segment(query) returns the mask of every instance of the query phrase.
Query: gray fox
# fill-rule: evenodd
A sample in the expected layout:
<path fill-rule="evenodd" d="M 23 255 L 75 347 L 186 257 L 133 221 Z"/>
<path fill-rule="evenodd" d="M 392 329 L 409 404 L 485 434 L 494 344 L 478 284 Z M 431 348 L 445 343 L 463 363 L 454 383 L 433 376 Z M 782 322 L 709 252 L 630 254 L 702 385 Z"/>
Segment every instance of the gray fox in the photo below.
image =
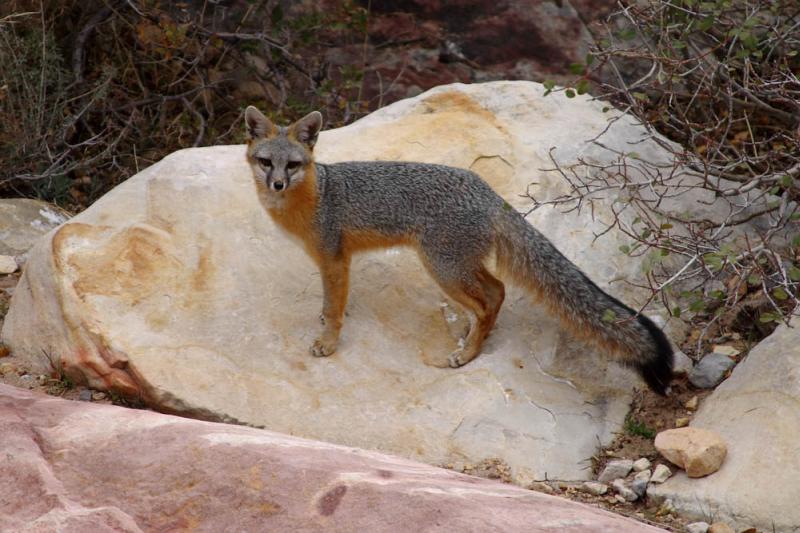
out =
<path fill-rule="evenodd" d="M 665 335 L 652 321 L 601 290 L 477 175 L 469 170 L 432 164 L 381 161 L 322 164 L 314 161 L 313 149 L 322 125 L 322 115 L 315 111 L 287 127 L 277 127 L 252 105 L 246 109 L 247 155 L 261 203 L 276 224 L 299 239 L 320 270 L 324 293 L 322 310 L 323 332 L 310 349 L 314 356 L 328 356 L 336 350 L 348 295 L 350 260 L 354 252 L 397 245 L 414 246 L 424 266 L 445 293 L 472 315 L 463 346 L 449 355 L 449 366 L 460 367 L 475 358 L 496 320 L 505 296 L 504 284 L 492 274 L 484 263 L 494 250 L 499 273 L 526 288 L 545 303 L 575 333 L 594 342 L 614 355 L 618 362 L 635 368 L 654 391 L 667 395 L 673 367 L 673 351 Z"/>

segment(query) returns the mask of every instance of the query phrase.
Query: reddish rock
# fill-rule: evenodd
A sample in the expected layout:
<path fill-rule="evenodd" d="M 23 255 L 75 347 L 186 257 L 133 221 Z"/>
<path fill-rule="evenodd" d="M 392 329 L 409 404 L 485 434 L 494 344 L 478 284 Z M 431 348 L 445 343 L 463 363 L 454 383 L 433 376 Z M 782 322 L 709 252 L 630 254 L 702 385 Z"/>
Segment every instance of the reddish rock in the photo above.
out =
<path fill-rule="evenodd" d="M 0 463 L 0 531 L 163 531 L 186 530 L 211 531 L 554 531 L 660 531 L 652 527 L 582 504 L 377 453 L 301 439 L 247 427 L 210 423 L 113 406 L 72 402 L 0 385 L 0 432 L 3 436 L 3 459 Z"/>

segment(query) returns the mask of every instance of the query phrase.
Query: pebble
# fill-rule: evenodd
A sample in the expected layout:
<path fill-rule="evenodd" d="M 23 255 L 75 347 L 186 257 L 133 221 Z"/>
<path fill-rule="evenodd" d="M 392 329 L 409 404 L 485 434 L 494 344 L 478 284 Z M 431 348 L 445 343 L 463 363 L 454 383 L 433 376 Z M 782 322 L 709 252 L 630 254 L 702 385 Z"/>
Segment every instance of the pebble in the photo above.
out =
<path fill-rule="evenodd" d="M 17 372 L 17 368 L 14 364 L 6 362 L 7 363 L 4 363 L 0 364 L 0 375 L 9 375 Z"/>
<path fill-rule="evenodd" d="M 697 522 L 691 523 L 686 525 L 686 529 L 688 533 L 706 533 L 710 527 L 708 523 L 700 521 L 702 522 Z"/>
<path fill-rule="evenodd" d="M 739 350 L 731 346 L 725 345 L 714 345 L 712 352 L 715 353 L 720 354 L 731 357 L 738 355 L 740 352 Z"/>
<path fill-rule="evenodd" d="M 702 477 L 716 472 L 721 466 L 727 454 L 726 444 L 718 434 L 709 430 L 693 427 L 686 427 L 664 431 L 656 435 L 654 443 L 657 450 L 670 462 L 684 469 L 689 477 Z"/>
<path fill-rule="evenodd" d="M 79 396 L 79 400 L 82 401 L 91 401 L 92 397 L 92 391 L 89 389 L 85 389 L 80 391 Z"/>
<path fill-rule="evenodd" d="M 680 417 L 675 420 L 675 427 L 677 428 L 687 427 L 690 421 L 690 418 L 686 417 Z"/>
<path fill-rule="evenodd" d="M 18 268 L 17 262 L 14 256 L 4 255 L 0 255 L 0 274 L 10 274 L 16 272 Z"/>
<path fill-rule="evenodd" d="M 689 374 L 689 380 L 691 384 L 698 388 L 712 388 L 721 382 L 728 370 L 734 366 L 735 362 L 726 355 L 715 353 L 709 353 L 695 366 Z"/>
<path fill-rule="evenodd" d="M 609 462 L 598 477 L 598 481 L 602 483 L 607 483 L 613 480 L 626 477 L 633 467 L 633 461 L 628 459 L 624 459 L 620 460 L 614 460 Z"/>
<path fill-rule="evenodd" d="M 671 477 L 672 473 L 670 469 L 666 465 L 660 464 L 656 466 L 654 471 L 650 479 L 650 482 L 659 484 L 664 482 Z"/>
<path fill-rule="evenodd" d="M 649 469 L 637 473 L 634 477 L 634 480 L 643 481 L 648 484 L 651 478 L 651 472 Z"/>
<path fill-rule="evenodd" d="M 608 490 L 608 486 L 606 484 L 594 481 L 587 481 L 582 484 L 581 488 L 583 491 L 593 495 L 598 496 L 606 494 Z"/>
<path fill-rule="evenodd" d="M 711 524 L 707 531 L 709 533 L 735 533 L 734 529 L 725 523 L 719 522 Z"/>
<path fill-rule="evenodd" d="M 529 489 L 540 492 L 548 493 L 549 494 L 553 494 L 555 491 L 550 485 L 544 482 L 539 481 L 535 481 L 529 485 Z"/>
<path fill-rule="evenodd" d="M 690 400 L 687 401 L 684 405 L 687 410 L 693 411 L 697 409 L 698 405 L 698 398 L 697 396 L 693 396 Z"/>
<path fill-rule="evenodd" d="M 631 490 L 636 494 L 638 498 L 643 498 L 646 493 L 648 484 L 648 480 L 640 479 L 634 479 L 631 485 Z"/>
<path fill-rule="evenodd" d="M 92 400 L 97 401 L 98 401 L 102 400 L 106 398 L 106 394 L 105 393 L 100 391 L 95 391 L 97 392 L 93 392 L 91 396 Z"/>
<path fill-rule="evenodd" d="M 693 360 L 688 356 L 680 350 L 676 350 L 674 354 L 674 364 L 673 373 L 680 375 L 688 375 L 692 371 L 694 364 Z"/>
<path fill-rule="evenodd" d="M 632 469 L 637 472 L 641 472 L 650 469 L 651 463 L 648 458 L 643 457 L 633 462 Z"/>
<path fill-rule="evenodd" d="M 623 497 L 625 501 L 631 502 L 636 501 L 640 496 L 630 488 L 626 486 L 624 481 L 621 479 L 615 479 L 611 484 L 612 487 L 619 495 Z"/>

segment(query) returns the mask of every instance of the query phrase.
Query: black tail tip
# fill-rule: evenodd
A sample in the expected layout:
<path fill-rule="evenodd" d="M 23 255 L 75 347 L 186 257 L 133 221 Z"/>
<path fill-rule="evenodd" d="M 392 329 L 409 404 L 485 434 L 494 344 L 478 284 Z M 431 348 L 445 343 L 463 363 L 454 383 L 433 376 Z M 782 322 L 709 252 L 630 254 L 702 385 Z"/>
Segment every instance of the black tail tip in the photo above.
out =
<path fill-rule="evenodd" d="M 663 396 L 667 396 L 670 391 L 670 383 L 673 376 L 674 356 L 673 351 L 668 339 L 661 329 L 645 316 L 639 315 L 638 320 L 648 331 L 651 335 L 655 346 L 655 353 L 646 361 L 637 366 L 637 369 L 644 380 L 653 391 Z"/>

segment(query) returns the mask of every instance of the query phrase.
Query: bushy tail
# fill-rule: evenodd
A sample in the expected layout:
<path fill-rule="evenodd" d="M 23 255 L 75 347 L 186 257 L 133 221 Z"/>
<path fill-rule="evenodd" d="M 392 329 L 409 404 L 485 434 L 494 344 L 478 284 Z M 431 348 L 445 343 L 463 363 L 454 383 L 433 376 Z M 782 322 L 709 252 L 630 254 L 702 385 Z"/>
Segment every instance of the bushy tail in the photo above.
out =
<path fill-rule="evenodd" d="M 610 351 L 620 363 L 635 368 L 654 392 L 664 395 L 668 392 L 673 369 L 673 352 L 668 340 L 660 328 L 644 315 L 639 314 L 615 298 L 605 293 L 571 262 L 558 251 L 553 244 L 514 211 L 502 211 L 495 222 L 496 238 L 496 252 L 499 269 L 515 282 L 529 289 L 549 306 L 572 331 Z"/>

